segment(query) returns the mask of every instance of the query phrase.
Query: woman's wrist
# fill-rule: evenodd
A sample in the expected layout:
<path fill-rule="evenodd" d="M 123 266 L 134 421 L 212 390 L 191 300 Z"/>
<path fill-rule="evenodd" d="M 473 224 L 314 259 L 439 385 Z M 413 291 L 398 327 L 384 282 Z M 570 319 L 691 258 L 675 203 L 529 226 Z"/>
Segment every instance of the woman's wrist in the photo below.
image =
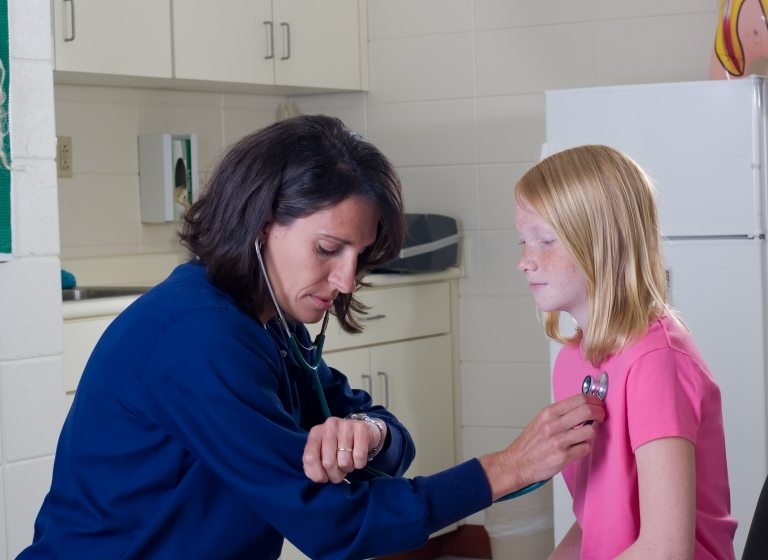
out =
<path fill-rule="evenodd" d="M 527 484 L 521 477 L 519 472 L 510 462 L 506 452 L 494 452 L 478 458 L 488 481 L 492 496 L 494 501 L 505 496 L 510 493 L 520 489 Z"/>
<path fill-rule="evenodd" d="M 346 416 L 347 419 L 352 419 L 366 422 L 374 435 L 373 441 L 377 443 L 371 448 L 369 450 L 367 459 L 369 462 L 376 457 L 383 447 L 386 439 L 387 427 L 385 422 L 378 418 L 371 417 L 364 413 L 353 413 Z M 376 435 L 378 435 L 378 442 L 376 439 Z"/>

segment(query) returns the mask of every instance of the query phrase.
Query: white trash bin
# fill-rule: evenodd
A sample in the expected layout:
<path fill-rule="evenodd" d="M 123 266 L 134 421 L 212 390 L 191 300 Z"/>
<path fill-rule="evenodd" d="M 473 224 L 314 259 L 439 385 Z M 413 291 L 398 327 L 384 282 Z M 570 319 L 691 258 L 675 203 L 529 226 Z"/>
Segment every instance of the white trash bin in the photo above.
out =
<path fill-rule="evenodd" d="M 546 559 L 554 548 L 554 528 L 552 508 L 552 484 L 548 484 L 532 492 L 517 498 L 497 503 L 484 511 L 485 519 L 484 525 L 489 537 L 493 560 L 539 560 Z"/>

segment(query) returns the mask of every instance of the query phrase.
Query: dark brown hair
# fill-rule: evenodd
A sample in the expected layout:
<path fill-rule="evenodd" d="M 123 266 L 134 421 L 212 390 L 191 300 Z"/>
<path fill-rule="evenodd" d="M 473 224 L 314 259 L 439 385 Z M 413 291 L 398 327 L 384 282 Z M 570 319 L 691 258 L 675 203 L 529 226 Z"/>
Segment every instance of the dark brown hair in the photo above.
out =
<path fill-rule="evenodd" d="M 405 232 L 400 180 L 392 164 L 376 147 L 348 129 L 338 118 L 302 115 L 281 121 L 246 136 L 231 147 L 217 165 L 203 194 L 184 215 L 180 235 L 181 243 L 206 266 L 209 277 L 215 285 L 232 296 L 245 311 L 255 317 L 271 304 L 256 258 L 254 243 L 270 219 L 283 226 L 354 196 L 362 197 L 379 212 L 376 241 L 358 257 L 356 278 L 359 286 L 368 269 L 398 256 Z M 339 294 L 334 303 L 334 312 L 345 332 L 360 332 L 362 328 L 356 315 L 365 311 L 366 307 L 351 294 Z"/>

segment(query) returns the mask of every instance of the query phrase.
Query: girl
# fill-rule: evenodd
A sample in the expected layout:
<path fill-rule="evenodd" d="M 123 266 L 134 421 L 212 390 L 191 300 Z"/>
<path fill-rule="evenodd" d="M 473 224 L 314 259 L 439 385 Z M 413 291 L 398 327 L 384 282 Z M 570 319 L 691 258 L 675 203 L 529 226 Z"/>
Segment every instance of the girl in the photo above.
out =
<path fill-rule="evenodd" d="M 734 559 L 733 540 L 736 524 L 731 514 L 719 389 L 686 328 L 669 306 L 654 188 L 646 173 L 626 155 L 605 146 L 581 146 L 552 155 L 528 171 L 517 184 L 515 194 L 515 219 L 523 251 L 517 267 L 525 274 L 537 306 L 546 313 L 546 334 L 564 345 L 557 358 L 553 374 L 554 398 L 560 400 L 580 389 L 584 376 L 608 372 L 610 384 L 606 400 L 606 418 L 590 454 L 563 469 L 577 521 L 552 553 L 551 559 L 664 558 Z M 569 313 L 579 326 L 573 336 L 564 336 L 559 329 L 559 312 Z"/>

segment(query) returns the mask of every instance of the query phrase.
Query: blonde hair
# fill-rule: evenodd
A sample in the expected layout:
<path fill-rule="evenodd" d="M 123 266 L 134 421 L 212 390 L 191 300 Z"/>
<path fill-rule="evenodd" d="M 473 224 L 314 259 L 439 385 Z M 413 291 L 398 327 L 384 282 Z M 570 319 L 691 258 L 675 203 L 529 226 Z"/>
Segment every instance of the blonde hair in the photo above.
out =
<path fill-rule="evenodd" d="M 580 330 L 572 337 L 564 337 L 559 330 L 559 310 L 546 315 L 545 330 L 548 336 L 562 343 L 582 343 L 586 358 L 596 365 L 642 335 L 653 319 L 666 314 L 679 321 L 667 302 L 667 280 L 663 263 L 660 230 L 653 183 L 641 167 L 625 154 L 606 146 L 588 145 L 562 151 L 545 159 L 528 171 L 516 185 L 515 196 L 546 220 L 563 245 L 585 274 L 590 305 L 589 322 L 585 333 Z"/>

